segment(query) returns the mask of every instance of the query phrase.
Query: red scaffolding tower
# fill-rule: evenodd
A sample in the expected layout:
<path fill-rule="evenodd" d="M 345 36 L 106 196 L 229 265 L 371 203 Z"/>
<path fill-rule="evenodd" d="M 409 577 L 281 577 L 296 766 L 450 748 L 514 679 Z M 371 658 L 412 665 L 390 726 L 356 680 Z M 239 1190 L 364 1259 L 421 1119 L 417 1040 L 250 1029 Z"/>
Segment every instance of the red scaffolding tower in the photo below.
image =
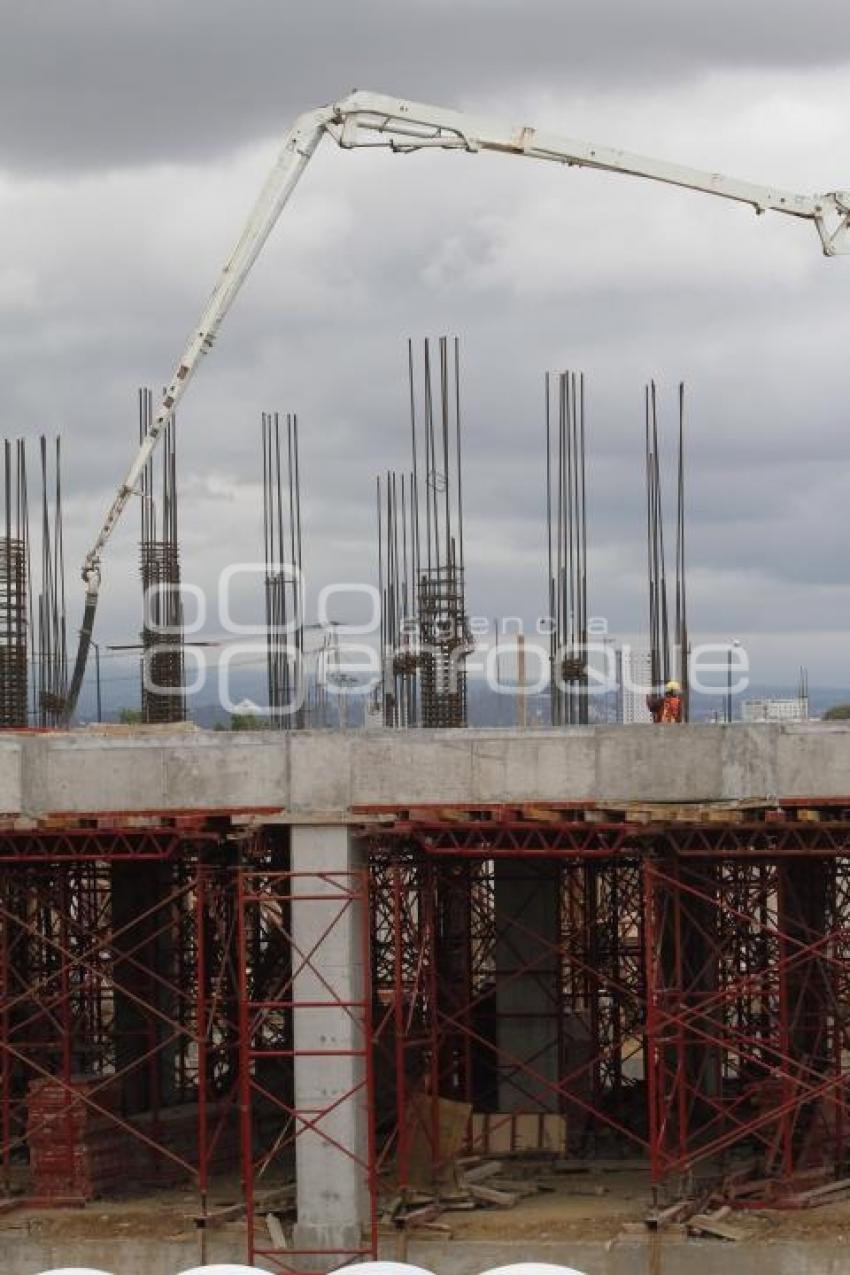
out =
<path fill-rule="evenodd" d="M 645 1157 L 657 1190 L 677 1197 L 709 1179 L 735 1203 L 786 1202 L 799 1173 L 846 1174 L 850 925 L 850 821 L 842 804 L 787 802 L 716 821 L 662 822 L 563 805 L 353 814 L 365 867 L 360 871 L 292 872 L 286 828 L 215 817 L 80 819 L 0 831 L 0 1165 L 5 1189 L 30 1202 L 78 1201 L 111 1190 L 117 1174 L 156 1186 L 181 1178 L 196 1184 L 203 1219 L 215 1175 L 239 1172 L 244 1194 L 248 1253 L 288 1270 L 312 1263 L 317 1271 L 376 1251 L 378 1183 L 403 1193 L 423 1177 L 439 1183 L 458 1147 L 445 1141 L 444 1105 L 466 1112 L 464 1146 Z M 323 1153 L 356 1178 L 365 1228 L 343 1248 L 306 1241 L 296 1227 L 282 1249 L 254 1224 L 267 1187 L 282 1185 Z"/>
<path fill-rule="evenodd" d="M 380 1005 L 378 1043 L 395 1053 L 397 1173 L 405 1182 L 405 1114 L 416 1092 L 431 1094 L 429 1137 L 436 1175 L 440 1172 L 438 1097 L 466 1099 L 475 1111 L 499 1109 L 507 1071 L 527 1110 L 560 1111 L 566 1118 L 570 1149 L 588 1155 L 609 1143 L 647 1153 L 654 1185 L 675 1194 L 692 1190 L 694 1176 L 725 1182 L 749 1164 L 763 1186 L 748 1202 L 782 1199 L 796 1173 L 818 1167 L 840 1174 L 847 1160 L 849 922 L 847 885 L 850 826 L 834 804 L 814 812 L 790 805 L 755 811 L 745 821 L 636 825 L 571 811 L 484 810 L 446 813 L 402 812 L 393 824 L 372 828 L 367 839 L 373 859 L 373 962 Z M 557 897 L 557 925 L 530 923 L 517 902 L 541 865 L 547 865 L 535 888 Z M 504 993 L 513 981 L 531 998 L 537 1023 L 534 1049 L 522 1048 L 517 1013 Z M 494 879 L 507 873 L 515 902 L 500 906 Z M 547 982 L 549 1009 L 541 1010 L 540 983 Z"/>

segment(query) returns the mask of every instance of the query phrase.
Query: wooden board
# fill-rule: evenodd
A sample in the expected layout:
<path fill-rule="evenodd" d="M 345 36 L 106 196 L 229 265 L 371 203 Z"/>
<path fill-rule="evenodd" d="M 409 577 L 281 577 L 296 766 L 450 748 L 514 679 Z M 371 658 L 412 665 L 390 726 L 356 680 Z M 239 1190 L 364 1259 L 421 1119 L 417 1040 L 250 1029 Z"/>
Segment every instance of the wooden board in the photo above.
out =
<path fill-rule="evenodd" d="M 408 1107 L 407 1122 L 409 1180 L 412 1185 L 427 1186 L 434 1183 L 432 1136 L 434 1121 L 434 1105 L 431 1096 L 425 1093 L 414 1095 Z M 437 1102 L 437 1153 L 444 1178 L 451 1172 L 455 1161 L 465 1143 L 472 1109 L 470 1104 L 439 1098 Z"/>
<path fill-rule="evenodd" d="M 538 1151 L 558 1155 L 565 1155 L 567 1140 L 567 1128 L 566 1119 L 562 1114 L 537 1112 L 533 1113 L 511 1112 L 507 1113 L 472 1113 L 472 1148 L 473 1152 L 500 1155 L 512 1153 Z"/>

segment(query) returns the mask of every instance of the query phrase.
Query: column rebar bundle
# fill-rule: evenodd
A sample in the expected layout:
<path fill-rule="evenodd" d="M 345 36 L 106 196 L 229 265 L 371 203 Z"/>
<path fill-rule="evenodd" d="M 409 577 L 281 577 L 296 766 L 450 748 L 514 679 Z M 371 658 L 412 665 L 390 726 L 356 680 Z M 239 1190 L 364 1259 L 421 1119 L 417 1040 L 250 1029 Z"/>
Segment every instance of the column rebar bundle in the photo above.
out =
<path fill-rule="evenodd" d="M 589 723 L 587 656 L 588 628 L 587 593 L 587 546 L 585 432 L 585 389 L 583 373 L 564 372 L 546 375 L 546 483 L 550 650 L 550 697 L 552 725 Z"/>
<path fill-rule="evenodd" d="M 391 727 L 417 726 L 419 720 L 418 683 L 421 656 L 418 613 L 419 592 L 415 584 L 419 577 L 417 495 L 413 472 L 407 474 L 388 471 L 383 485 L 380 475 L 377 480 L 377 507 L 379 590 L 381 601 L 381 650 L 383 654 L 382 707 L 384 725 Z"/>
<path fill-rule="evenodd" d="M 30 533 L 26 440 L 3 440 L 3 481 L 2 534 L 0 538 L 0 727 L 18 729 L 34 725 L 44 728 L 61 724 L 67 686 L 67 661 L 60 441 L 57 437 L 51 450 L 44 435 L 39 441 L 42 496 L 40 561 L 33 570 L 33 550 Z"/>
<path fill-rule="evenodd" d="M 150 723 L 180 722 L 187 718 L 184 685 L 184 642 L 177 512 L 176 459 L 176 420 L 173 416 L 165 427 L 160 448 L 160 477 L 155 476 L 153 458 L 141 475 L 141 525 L 140 568 L 144 600 L 142 683 L 141 703 L 143 720 Z M 149 434 L 153 417 L 153 401 L 150 389 L 139 389 L 139 441 Z"/>
<path fill-rule="evenodd" d="M 297 415 L 287 414 L 283 428 L 279 413 L 262 413 L 261 434 L 263 457 L 263 508 L 267 677 L 270 724 L 274 729 L 303 728 L 305 716 L 304 635 L 300 477 Z"/>
<path fill-rule="evenodd" d="M 43 436 L 39 439 L 42 488 L 42 530 L 41 587 L 37 601 L 38 625 L 38 649 L 36 665 L 36 719 L 40 727 L 54 727 L 63 724 L 67 685 L 67 654 L 61 466 L 61 443 L 58 437 L 54 440 L 52 478 L 50 472 L 50 459 L 47 439 Z M 50 500 L 51 488 L 53 497 L 52 511 Z"/>
<path fill-rule="evenodd" d="M 379 579 L 382 602 L 382 708 L 386 726 L 419 725 L 429 728 L 459 727 L 467 724 L 466 658 L 471 647 L 465 604 L 459 341 L 443 336 L 438 339 L 436 361 L 429 338 L 424 341 L 421 366 L 417 368 L 412 340 L 408 342 L 408 364 L 412 466 L 409 475 L 387 474 L 385 493 L 378 482 Z"/>
<path fill-rule="evenodd" d="M 4 441 L 3 460 L 3 533 L 0 542 L 0 728 L 26 727 L 28 723 L 28 640 L 32 631 L 28 588 L 30 564 L 25 444 L 22 440 L 9 441 Z"/>
<path fill-rule="evenodd" d="M 660 695 L 669 679 L 675 677 L 682 687 L 683 721 L 688 719 L 689 699 L 688 686 L 689 660 L 686 575 L 684 433 L 684 384 L 680 383 L 678 389 L 678 429 L 675 558 L 675 603 L 673 641 L 671 647 L 664 531 L 664 520 L 659 442 L 657 390 L 654 381 L 645 387 L 645 448 L 647 549 L 649 598 L 650 672 L 653 695 Z"/>

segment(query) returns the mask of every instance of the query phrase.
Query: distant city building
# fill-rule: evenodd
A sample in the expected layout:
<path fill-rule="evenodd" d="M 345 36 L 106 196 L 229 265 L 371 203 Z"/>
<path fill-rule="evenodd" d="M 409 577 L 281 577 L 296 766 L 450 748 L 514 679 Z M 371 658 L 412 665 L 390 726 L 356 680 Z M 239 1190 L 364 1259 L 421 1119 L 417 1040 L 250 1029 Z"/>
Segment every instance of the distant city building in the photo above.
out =
<path fill-rule="evenodd" d="M 743 701 L 741 715 L 743 721 L 753 723 L 806 721 L 809 717 L 809 702 L 807 696 L 797 696 L 789 698 L 768 698 Z"/>
<path fill-rule="evenodd" d="M 652 718 L 646 703 L 646 698 L 651 689 L 651 654 L 645 650 L 636 650 L 628 647 L 617 650 L 618 704 L 618 721 L 624 724 L 651 723 Z"/>

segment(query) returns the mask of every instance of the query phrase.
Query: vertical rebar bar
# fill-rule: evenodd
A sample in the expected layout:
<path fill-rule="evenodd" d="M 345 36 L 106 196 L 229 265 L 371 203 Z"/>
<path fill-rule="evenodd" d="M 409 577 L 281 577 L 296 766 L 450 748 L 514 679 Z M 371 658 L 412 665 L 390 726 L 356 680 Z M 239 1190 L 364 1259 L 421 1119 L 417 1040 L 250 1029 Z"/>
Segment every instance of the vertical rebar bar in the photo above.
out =
<path fill-rule="evenodd" d="M 306 720 L 309 689 L 304 668 L 303 561 L 298 417 L 288 413 L 285 422 L 285 436 L 282 440 L 280 413 L 262 413 L 261 422 L 261 442 L 263 457 L 263 530 L 265 569 L 266 657 L 269 721 L 273 729 L 304 727 Z M 328 670 L 317 662 L 315 673 L 315 707 L 317 714 L 324 713 L 320 682 Z"/>

